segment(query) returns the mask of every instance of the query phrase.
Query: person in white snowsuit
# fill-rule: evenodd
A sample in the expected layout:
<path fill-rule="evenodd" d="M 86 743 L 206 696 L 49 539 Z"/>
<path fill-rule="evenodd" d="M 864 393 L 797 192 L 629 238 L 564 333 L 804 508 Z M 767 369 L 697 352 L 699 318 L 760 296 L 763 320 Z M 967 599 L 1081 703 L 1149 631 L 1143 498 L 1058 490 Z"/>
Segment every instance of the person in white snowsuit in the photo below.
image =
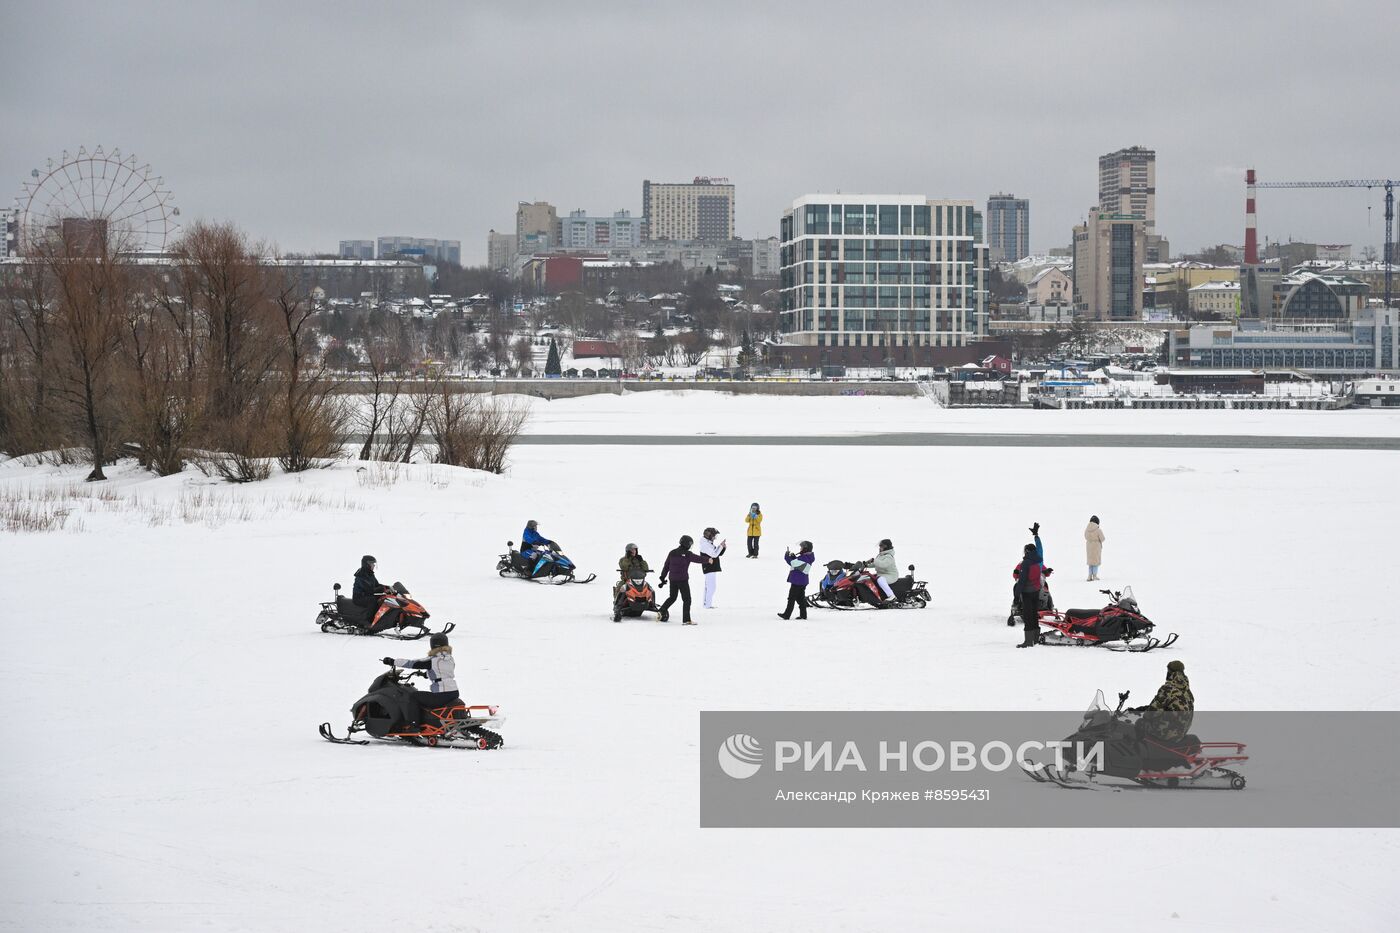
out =
<path fill-rule="evenodd" d="M 881 591 L 887 600 L 895 600 L 895 595 L 891 585 L 899 578 L 898 565 L 892 543 L 890 539 L 882 539 L 879 543 L 879 552 L 872 562 L 872 567 L 877 575 L 877 583 Z"/>
<path fill-rule="evenodd" d="M 700 554 L 704 559 L 702 566 L 704 580 L 703 603 L 704 608 L 714 608 L 713 599 L 721 566 L 720 559 L 727 549 L 727 541 L 717 541 L 718 535 L 717 529 L 710 527 L 705 529 L 699 547 Z"/>
<path fill-rule="evenodd" d="M 429 656 L 419 659 L 398 659 L 386 656 L 381 660 L 384 664 L 406 670 L 427 670 L 430 687 L 429 691 L 414 690 L 414 698 L 423 712 L 455 704 L 461 700 L 455 676 L 455 663 L 446 633 L 436 633 L 431 636 Z"/>

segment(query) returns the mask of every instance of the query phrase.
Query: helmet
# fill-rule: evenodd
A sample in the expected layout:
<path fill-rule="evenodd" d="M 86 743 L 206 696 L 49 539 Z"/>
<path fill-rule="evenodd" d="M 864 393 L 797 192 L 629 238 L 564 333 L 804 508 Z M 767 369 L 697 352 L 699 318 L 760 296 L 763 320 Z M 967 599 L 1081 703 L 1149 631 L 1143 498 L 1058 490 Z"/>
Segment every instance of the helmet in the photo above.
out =
<path fill-rule="evenodd" d="M 686 549 L 690 548 L 693 544 L 693 538 L 688 535 L 683 535 L 679 540 L 679 544 L 681 548 Z"/>
<path fill-rule="evenodd" d="M 1025 556 L 1029 557 L 1034 556 L 1038 553 L 1036 547 L 1033 543 L 1025 545 L 1024 552 Z"/>
<path fill-rule="evenodd" d="M 879 548 L 882 550 L 892 550 L 893 548 L 892 540 L 886 538 L 879 541 Z"/>
<path fill-rule="evenodd" d="M 537 520 L 532 519 L 527 521 L 526 527 L 531 529 L 536 528 L 538 524 Z"/>
<path fill-rule="evenodd" d="M 838 560 L 831 560 L 825 565 L 828 571 L 834 573 L 840 570 L 844 569 L 844 564 Z"/>
<path fill-rule="evenodd" d="M 625 552 L 628 553 L 639 550 L 637 543 L 627 543 L 625 546 Z"/>
<path fill-rule="evenodd" d="M 718 534 L 718 529 L 711 527 L 707 527 L 704 531 L 704 536 L 708 539 Z"/>
<path fill-rule="evenodd" d="M 363 555 L 361 561 L 361 566 L 366 567 L 372 564 L 376 564 L 377 562 L 374 556 L 370 555 Z"/>
<path fill-rule="evenodd" d="M 1184 672 L 1184 663 L 1179 660 L 1174 660 L 1168 663 L 1167 668 L 1168 672 L 1174 673 L 1177 672 Z"/>
<path fill-rule="evenodd" d="M 813 548 L 812 542 L 804 540 L 799 543 L 799 545 L 803 551 L 811 551 Z"/>
<path fill-rule="evenodd" d="M 430 647 L 436 648 L 437 647 L 447 646 L 449 643 L 447 634 L 443 633 L 434 633 L 430 638 Z"/>
<path fill-rule="evenodd" d="M 758 502 L 753 502 L 750 509 L 756 512 L 761 510 Z"/>

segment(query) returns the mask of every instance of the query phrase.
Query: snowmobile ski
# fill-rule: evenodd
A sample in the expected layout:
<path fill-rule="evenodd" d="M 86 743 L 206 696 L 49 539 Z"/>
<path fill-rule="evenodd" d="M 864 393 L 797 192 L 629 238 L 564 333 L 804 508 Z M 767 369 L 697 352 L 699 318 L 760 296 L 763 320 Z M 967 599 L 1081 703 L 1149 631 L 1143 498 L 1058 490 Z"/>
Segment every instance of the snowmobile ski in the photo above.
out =
<path fill-rule="evenodd" d="M 366 745 L 370 744 L 369 740 L 363 739 L 354 739 L 347 736 L 343 737 L 336 736 L 331 726 L 328 722 L 323 722 L 319 727 L 319 733 L 326 740 L 337 744 Z"/>

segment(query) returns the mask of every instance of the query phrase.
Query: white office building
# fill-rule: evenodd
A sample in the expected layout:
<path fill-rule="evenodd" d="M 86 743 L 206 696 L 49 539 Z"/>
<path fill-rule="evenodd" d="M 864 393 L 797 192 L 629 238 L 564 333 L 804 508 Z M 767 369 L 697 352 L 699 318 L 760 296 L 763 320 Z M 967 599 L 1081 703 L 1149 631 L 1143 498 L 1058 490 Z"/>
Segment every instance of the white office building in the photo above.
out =
<path fill-rule="evenodd" d="M 970 200 L 935 200 L 909 195 L 812 194 L 798 198 L 782 216 L 780 258 L 781 328 L 789 345 L 824 348 L 962 348 L 985 335 L 988 261 L 981 214 Z"/>

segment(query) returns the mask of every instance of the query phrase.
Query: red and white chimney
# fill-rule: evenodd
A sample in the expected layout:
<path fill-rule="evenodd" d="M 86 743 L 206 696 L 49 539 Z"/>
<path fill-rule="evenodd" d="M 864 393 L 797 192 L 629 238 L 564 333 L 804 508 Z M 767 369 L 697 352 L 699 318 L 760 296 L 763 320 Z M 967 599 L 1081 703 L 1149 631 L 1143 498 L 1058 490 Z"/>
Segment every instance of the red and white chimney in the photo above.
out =
<path fill-rule="evenodd" d="M 1259 261 L 1257 241 L 1257 227 L 1255 203 L 1255 184 L 1256 178 L 1255 169 L 1247 169 L 1246 180 L 1247 185 L 1244 254 L 1244 264 L 1249 265 L 1257 265 Z"/>

